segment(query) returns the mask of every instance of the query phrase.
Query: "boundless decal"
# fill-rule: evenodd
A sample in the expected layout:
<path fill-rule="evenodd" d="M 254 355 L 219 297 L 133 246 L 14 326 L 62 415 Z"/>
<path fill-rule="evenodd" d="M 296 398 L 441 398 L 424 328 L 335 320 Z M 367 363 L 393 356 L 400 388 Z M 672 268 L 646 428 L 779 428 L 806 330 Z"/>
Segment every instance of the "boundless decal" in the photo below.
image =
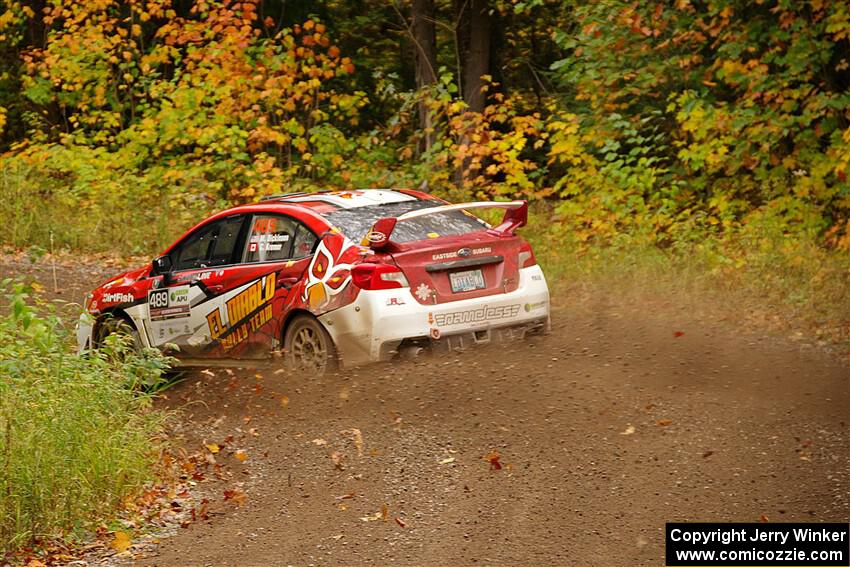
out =
<path fill-rule="evenodd" d="M 514 317 L 519 313 L 520 307 L 519 303 L 510 305 L 498 306 L 491 307 L 487 306 L 470 310 L 436 314 L 434 316 L 435 321 L 438 326 L 475 323 L 491 320 L 495 320 Z"/>
<path fill-rule="evenodd" d="M 272 319 L 272 306 L 271 301 L 275 293 L 276 274 L 274 272 L 267 275 L 251 284 L 244 290 L 226 302 L 228 326 L 224 325 L 219 307 L 217 307 L 206 316 L 212 340 L 219 340 L 225 351 L 230 350 L 248 338 L 250 332 L 255 332 Z"/>

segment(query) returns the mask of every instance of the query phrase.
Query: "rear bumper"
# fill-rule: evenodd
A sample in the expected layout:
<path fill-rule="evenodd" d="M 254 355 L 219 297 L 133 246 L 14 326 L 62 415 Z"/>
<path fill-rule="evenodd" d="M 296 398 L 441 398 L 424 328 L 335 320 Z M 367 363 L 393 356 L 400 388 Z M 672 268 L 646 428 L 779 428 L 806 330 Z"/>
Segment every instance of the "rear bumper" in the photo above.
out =
<path fill-rule="evenodd" d="M 389 359 L 395 354 L 399 345 L 405 340 L 446 338 L 459 335 L 490 336 L 486 331 L 533 325 L 548 325 L 550 308 L 548 286 L 539 265 L 520 270 L 519 287 L 513 292 L 434 305 L 422 305 L 413 297 L 410 288 L 371 291 L 361 290 L 355 302 L 319 317 L 331 336 L 346 367 Z"/>

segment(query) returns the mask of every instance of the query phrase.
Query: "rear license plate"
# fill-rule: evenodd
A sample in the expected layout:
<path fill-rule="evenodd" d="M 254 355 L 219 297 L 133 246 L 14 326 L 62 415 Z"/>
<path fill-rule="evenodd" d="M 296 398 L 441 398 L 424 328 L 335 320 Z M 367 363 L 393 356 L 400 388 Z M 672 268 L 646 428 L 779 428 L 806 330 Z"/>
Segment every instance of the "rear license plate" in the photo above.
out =
<path fill-rule="evenodd" d="M 474 270 L 464 271 L 449 274 L 452 292 L 455 293 L 471 291 L 485 288 L 485 283 L 482 271 L 479 269 Z"/>

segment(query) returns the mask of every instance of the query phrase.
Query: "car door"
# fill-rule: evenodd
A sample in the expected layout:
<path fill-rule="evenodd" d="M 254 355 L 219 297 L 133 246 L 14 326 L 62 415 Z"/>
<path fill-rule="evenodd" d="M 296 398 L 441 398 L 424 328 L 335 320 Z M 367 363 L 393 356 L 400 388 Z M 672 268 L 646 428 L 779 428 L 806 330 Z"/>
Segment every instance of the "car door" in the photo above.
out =
<path fill-rule="evenodd" d="M 270 213 L 252 215 L 240 262 L 228 270 L 231 282 L 240 282 L 221 295 L 219 301 L 211 302 L 205 315 L 210 339 L 207 351 L 209 355 L 238 359 L 265 358 L 279 347 L 282 324 L 293 303 L 297 301 L 303 285 L 303 276 L 317 243 L 317 236 L 297 219 L 284 214 Z"/>
<path fill-rule="evenodd" d="M 178 348 L 178 357 L 194 359 L 265 359 L 278 346 L 280 327 L 288 307 L 297 296 L 296 292 L 318 239 L 307 227 L 292 217 L 278 214 L 259 214 L 227 217 L 195 231 L 169 253 L 172 269 L 159 288 L 149 293 L 149 322 L 152 344 L 161 347 L 173 342 Z"/>
<path fill-rule="evenodd" d="M 230 290 L 241 285 L 240 274 L 234 269 L 239 263 L 250 215 L 230 215 L 206 224 L 193 231 L 168 253 L 172 271 L 158 277 L 148 294 L 148 310 L 145 322 L 151 345 L 162 348 L 169 344 L 177 347 L 175 354 L 183 358 L 191 358 L 204 354 L 210 340 L 204 313 L 210 309 Z"/>

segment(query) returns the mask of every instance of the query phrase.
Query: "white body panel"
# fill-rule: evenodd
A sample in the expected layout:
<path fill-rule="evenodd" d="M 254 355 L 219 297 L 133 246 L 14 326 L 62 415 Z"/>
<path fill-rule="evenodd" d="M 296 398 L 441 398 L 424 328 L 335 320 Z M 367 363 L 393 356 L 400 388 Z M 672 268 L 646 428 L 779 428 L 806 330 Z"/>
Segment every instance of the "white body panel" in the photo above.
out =
<path fill-rule="evenodd" d="M 520 325 L 549 319 L 549 290 L 543 273 L 538 265 L 520 270 L 519 287 L 513 292 L 434 305 L 422 305 L 413 297 L 410 288 L 366 291 L 362 289 L 353 303 L 319 317 L 331 336 L 345 366 L 364 364 L 389 358 L 404 339 L 427 337 L 448 337 L 458 334 Z"/>

